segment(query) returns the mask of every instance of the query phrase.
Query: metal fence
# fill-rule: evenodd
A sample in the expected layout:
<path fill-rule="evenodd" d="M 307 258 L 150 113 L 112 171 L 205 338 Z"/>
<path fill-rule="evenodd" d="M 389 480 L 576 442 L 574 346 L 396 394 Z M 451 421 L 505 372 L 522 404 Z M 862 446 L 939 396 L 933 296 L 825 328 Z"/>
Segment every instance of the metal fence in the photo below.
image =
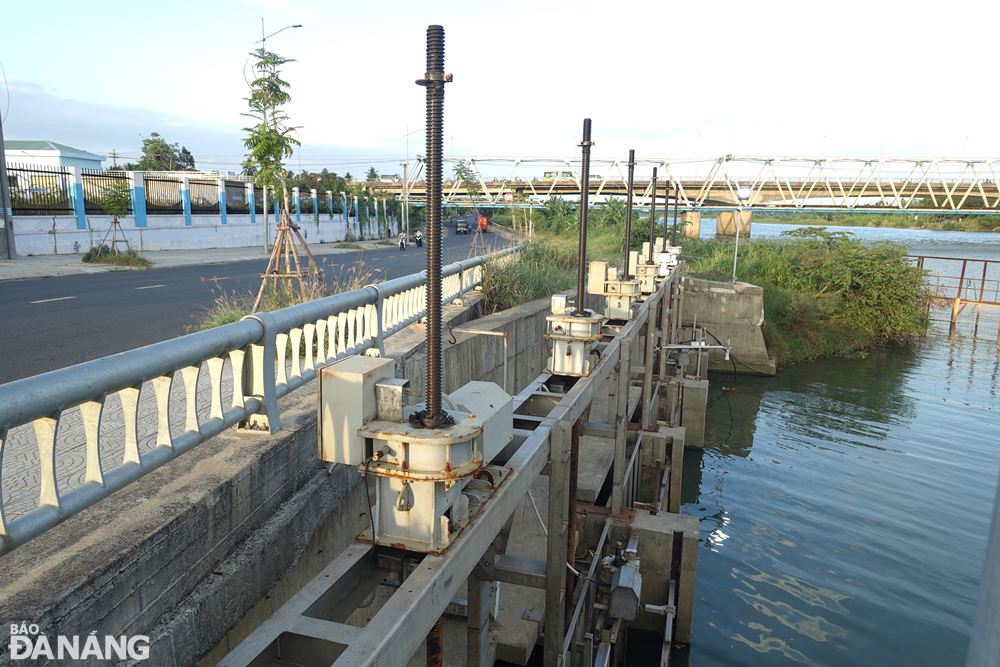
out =
<path fill-rule="evenodd" d="M 254 186 L 254 202 L 255 210 L 256 214 L 263 214 L 264 210 L 265 198 L 263 188 Z"/>
<path fill-rule="evenodd" d="M 247 191 L 246 184 L 242 182 L 225 181 L 225 188 L 226 204 L 227 212 L 231 211 L 235 213 L 245 213 L 249 212 L 249 204 L 247 200 Z"/>
<path fill-rule="evenodd" d="M 220 212 L 218 197 L 218 185 L 216 181 L 190 180 L 189 182 L 191 205 L 191 212 L 201 214 L 211 214 Z"/>
<path fill-rule="evenodd" d="M 148 176 L 144 176 L 144 183 L 147 215 L 166 214 L 184 214 L 183 205 L 180 192 L 181 182 L 177 180 Z"/>
<path fill-rule="evenodd" d="M 277 399 L 314 379 L 320 365 L 376 347 L 384 356 L 383 339 L 425 316 L 426 276 L 423 272 L 272 312 L 256 314 L 230 324 L 32 377 L 0 385 L 0 556 L 255 413 L 265 415 L 272 433 L 281 427 Z M 484 257 L 476 257 L 443 267 L 442 297 L 447 303 L 481 284 Z M 515 247 L 491 256 L 515 252 Z"/>
<path fill-rule="evenodd" d="M 13 215 L 65 215 L 74 213 L 69 190 L 72 181 L 68 171 L 60 167 L 48 168 L 36 165 L 24 165 L 7 163 L 7 169 L 12 211 Z"/>
<path fill-rule="evenodd" d="M 311 192 L 312 191 L 307 190 L 303 191 L 300 191 L 299 197 L 300 207 L 300 212 L 303 214 L 313 214 L 313 202 Z"/>
<path fill-rule="evenodd" d="M 105 213 L 102 203 L 104 199 L 110 192 L 112 187 L 116 184 L 123 184 L 131 189 L 132 183 L 129 173 L 82 169 L 81 175 L 86 213 L 100 215 Z M 129 198 L 128 214 L 132 214 L 132 202 Z"/>

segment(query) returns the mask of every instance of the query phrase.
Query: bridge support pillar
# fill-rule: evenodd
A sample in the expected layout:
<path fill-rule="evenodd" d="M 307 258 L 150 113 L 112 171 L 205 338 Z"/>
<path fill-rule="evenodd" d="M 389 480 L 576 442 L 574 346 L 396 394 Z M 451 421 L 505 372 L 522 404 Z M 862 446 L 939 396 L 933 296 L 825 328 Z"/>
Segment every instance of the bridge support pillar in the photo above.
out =
<path fill-rule="evenodd" d="M 700 211 L 689 211 L 681 214 L 680 219 L 682 236 L 689 238 L 700 238 L 700 229 L 701 215 Z"/>
<path fill-rule="evenodd" d="M 716 237 L 736 238 L 736 212 L 732 211 L 718 212 L 716 230 Z M 743 211 L 739 232 L 740 238 L 749 238 L 751 234 L 751 223 L 752 211 Z"/>

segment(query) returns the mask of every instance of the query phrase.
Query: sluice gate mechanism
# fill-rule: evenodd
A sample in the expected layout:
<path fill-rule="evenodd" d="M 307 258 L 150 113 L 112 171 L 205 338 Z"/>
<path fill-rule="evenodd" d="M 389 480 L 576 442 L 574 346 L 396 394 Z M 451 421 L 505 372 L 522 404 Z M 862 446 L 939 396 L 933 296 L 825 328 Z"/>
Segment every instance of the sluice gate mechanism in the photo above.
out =
<path fill-rule="evenodd" d="M 368 529 L 221 662 L 225 667 L 406 665 L 425 646 L 428 663 L 490 667 L 500 647 L 491 625 L 527 591 L 544 591 L 544 598 L 517 617 L 535 625 L 531 640 L 547 667 L 623 665 L 625 632 L 633 628 L 662 636 L 661 666 L 668 663 L 672 647 L 690 642 L 699 524 L 695 517 L 679 515 L 685 422 L 704 421 L 706 381 L 688 372 L 692 355 L 707 355 L 704 340 L 682 341 L 681 318 L 685 265 L 678 252 L 652 236 L 643 262 L 617 269 L 599 261 L 586 265 L 587 197 L 582 198 L 577 294 L 553 295 L 545 336 L 550 354 L 547 369 L 513 397 L 495 383 L 474 381 L 446 395 L 441 389 L 440 200 L 430 188 L 428 212 L 427 375 L 420 402 L 412 402 L 407 380 L 395 377 L 394 360 L 367 356 L 349 357 L 326 366 L 318 373 L 319 455 L 324 461 L 356 467 L 362 476 L 370 521 Z M 428 88 L 428 175 L 439 179 L 443 86 L 452 79 L 443 69 L 443 29 L 429 27 L 427 72 L 419 82 Z M 512 527 L 517 511 L 530 503 L 545 534 L 545 551 L 531 556 L 518 552 Z M 464 655 L 447 655 L 449 625 L 464 617 Z M 582 141 L 585 184 L 591 144 L 589 118 Z M 544 479 L 547 496 L 539 510 L 529 488 Z"/>

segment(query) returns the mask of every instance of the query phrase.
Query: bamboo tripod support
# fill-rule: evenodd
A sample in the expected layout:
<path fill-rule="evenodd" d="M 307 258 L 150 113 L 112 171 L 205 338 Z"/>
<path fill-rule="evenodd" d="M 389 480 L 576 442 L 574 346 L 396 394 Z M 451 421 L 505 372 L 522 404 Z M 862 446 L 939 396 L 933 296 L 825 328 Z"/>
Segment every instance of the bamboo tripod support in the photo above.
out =
<path fill-rule="evenodd" d="M 112 241 L 111 248 L 113 252 L 118 253 L 117 245 L 120 241 L 125 244 L 128 251 L 132 250 L 122 229 L 121 238 L 119 242 L 118 235 L 120 224 L 118 217 L 113 217 L 108 230 L 102 240 L 100 248 L 103 248 L 107 240 L 109 234 L 112 236 Z"/>
<path fill-rule="evenodd" d="M 307 256 L 312 269 L 322 283 L 322 272 L 301 235 L 298 226 L 290 221 L 287 210 L 282 210 L 281 222 L 276 227 L 276 237 L 267 268 L 262 275 L 262 281 L 252 311 L 256 312 L 260 304 L 269 279 L 276 289 L 279 279 L 297 278 L 304 294 L 306 289 L 305 276 L 309 272 L 303 273 L 298 249 L 296 247 L 296 238 Z M 284 261 L 284 269 L 282 272 L 282 257 Z"/>

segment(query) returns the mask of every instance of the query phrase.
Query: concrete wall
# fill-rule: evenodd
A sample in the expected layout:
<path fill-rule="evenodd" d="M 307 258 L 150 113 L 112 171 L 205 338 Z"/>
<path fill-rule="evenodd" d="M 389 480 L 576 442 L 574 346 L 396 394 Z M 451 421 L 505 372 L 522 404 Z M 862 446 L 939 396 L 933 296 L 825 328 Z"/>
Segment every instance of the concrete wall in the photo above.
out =
<path fill-rule="evenodd" d="M 138 229 L 132 216 L 121 219 L 120 225 L 132 247 L 140 251 L 184 249 L 249 247 L 262 246 L 264 230 L 263 215 L 257 215 L 257 222 L 252 224 L 250 214 L 229 214 L 225 225 L 220 215 L 192 215 L 192 226 L 187 226 L 183 215 L 147 215 L 147 227 Z M 59 216 L 14 216 L 15 242 L 18 256 L 78 253 L 85 252 L 91 247 L 100 244 L 109 228 L 111 217 L 103 215 L 86 215 L 87 229 L 78 229 L 76 217 L 72 215 Z M 312 214 L 304 214 L 299 224 L 301 232 L 308 243 L 330 243 L 343 241 L 346 234 L 346 223 L 336 214 L 331 222 L 328 214 L 320 214 L 320 222 L 314 222 Z M 275 235 L 275 217 L 269 214 L 267 229 L 272 243 Z M 351 222 L 355 236 L 358 232 L 357 222 L 352 217 Z"/>
<path fill-rule="evenodd" d="M 685 278 L 682 325 L 704 327 L 713 335 L 706 336 L 709 344 L 730 343 L 738 372 L 753 372 L 759 370 L 772 374 L 776 371 L 774 361 L 769 358 L 763 336 L 764 317 L 763 304 L 763 288 L 745 283 L 734 284 L 689 278 Z M 724 353 L 720 350 L 712 350 L 709 355 L 710 369 L 733 371 L 733 363 L 724 359 Z"/>
<path fill-rule="evenodd" d="M 56 635 L 146 635 L 151 638 L 148 665 L 185 666 L 215 663 L 328 563 L 368 524 L 367 503 L 357 470 L 343 466 L 328 467 L 317 458 L 316 405 L 315 387 L 308 385 L 281 400 L 284 429 L 273 436 L 229 430 L 5 556 L 0 571 L 0 648 L 8 644 L 10 622 L 36 623 L 54 644 Z M 472 323 L 478 328 L 510 330 L 509 367 L 515 389 L 538 375 L 547 353 L 542 330 L 547 298 Z M 444 347 L 447 392 L 479 376 L 502 383 L 502 338 L 470 335 Z M 387 354 L 397 359 L 397 368 L 413 374 L 414 390 L 423 393 L 423 326 L 416 325 L 386 340 Z M 447 306 L 442 319 L 450 326 L 460 326 L 476 312 L 472 307 Z M 46 659 L 10 661 L 10 651 L 0 649 L 0 665 L 70 664 Z"/>

